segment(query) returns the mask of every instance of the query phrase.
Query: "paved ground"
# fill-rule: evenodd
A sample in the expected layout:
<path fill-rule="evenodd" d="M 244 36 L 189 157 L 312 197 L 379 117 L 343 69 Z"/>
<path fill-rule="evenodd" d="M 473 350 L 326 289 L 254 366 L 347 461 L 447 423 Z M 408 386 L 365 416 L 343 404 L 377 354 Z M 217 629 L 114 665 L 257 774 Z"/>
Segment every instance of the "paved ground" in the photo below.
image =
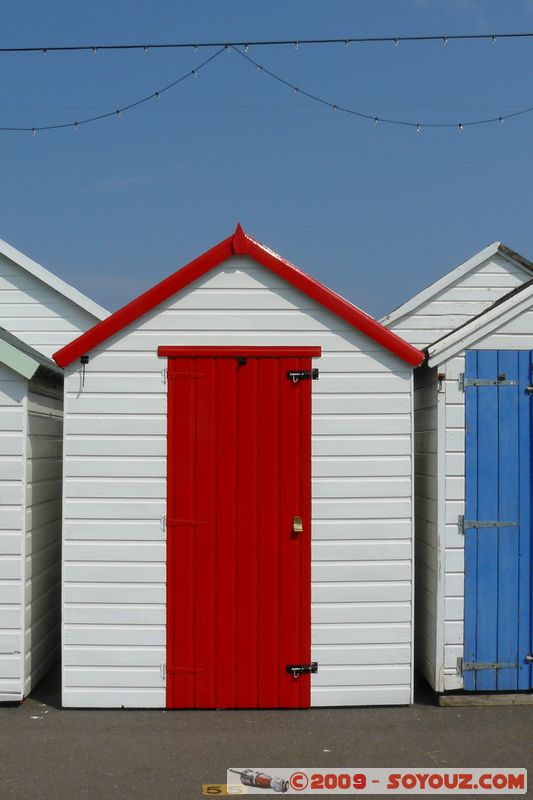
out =
<path fill-rule="evenodd" d="M 31 697 L 18 707 L 0 707 L 0 799 L 56 800 L 85 798 L 123 800 L 190 800 L 201 797 L 201 784 L 225 781 L 226 767 L 238 765 L 256 766 L 409 767 L 527 767 L 533 780 L 533 707 L 461 708 L 438 708 L 423 686 L 415 706 L 398 708 L 332 709 L 301 711 L 200 711 L 62 710 L 58 707 L 57 676 L 53 675 L 44 680 Z"/>

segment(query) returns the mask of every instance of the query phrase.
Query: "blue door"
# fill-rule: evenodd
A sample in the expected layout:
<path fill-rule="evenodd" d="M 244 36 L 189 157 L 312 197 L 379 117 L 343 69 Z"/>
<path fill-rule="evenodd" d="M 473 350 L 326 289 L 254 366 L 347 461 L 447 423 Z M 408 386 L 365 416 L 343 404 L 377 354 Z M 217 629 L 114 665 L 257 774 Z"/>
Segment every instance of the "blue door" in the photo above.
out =
<path fill-rule="evenodd" d="M 464 689 L 474 691 L 507 691 L 532 689 L 532 540 L 531 511 L 532 490 L 531 445 L 532 437 L 531 414 L 531 396 L 526 388 L 531 384 L 532 353 L 528 351 L 467 351 L 465 370 L 466 456 L 465 468 L 466 496 L 464 524 L 465 542 L 465 570 Z"/>

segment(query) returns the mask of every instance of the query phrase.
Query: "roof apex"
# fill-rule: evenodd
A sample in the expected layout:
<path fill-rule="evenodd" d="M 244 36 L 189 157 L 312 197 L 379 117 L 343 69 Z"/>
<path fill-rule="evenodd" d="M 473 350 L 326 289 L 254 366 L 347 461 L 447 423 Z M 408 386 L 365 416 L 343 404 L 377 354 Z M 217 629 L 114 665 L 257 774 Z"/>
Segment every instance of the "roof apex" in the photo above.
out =
<path fill-rule="evenodd" d="M 55 353 L 53 357 L 59 366 L 65 367 L 109 338 L 234 255 L 243 255 L 249 257 L 293 286 L 410 365 L 417 366 L 424 360 L 424 354 L 387 329 L 373 318 L 244 232 L 239 223 L 233 234 L 96 325 Z"/>

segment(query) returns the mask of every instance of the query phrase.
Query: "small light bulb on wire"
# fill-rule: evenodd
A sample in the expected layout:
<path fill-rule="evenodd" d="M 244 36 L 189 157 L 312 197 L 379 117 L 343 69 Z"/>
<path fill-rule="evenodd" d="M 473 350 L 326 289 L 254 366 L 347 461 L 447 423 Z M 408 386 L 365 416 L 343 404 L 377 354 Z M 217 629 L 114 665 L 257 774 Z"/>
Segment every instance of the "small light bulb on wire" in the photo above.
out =
<path fill-rule="evenodd" d="M 394 46 L 398 46 L 399 44 L 399 39 L 397 38 L 395 38 L 394 44 L 396 45 Z"/>
<path fill-rule="evenodd" d="M 503 125 L 504 123 L 504 118 L 501 116 L 500 115 L 499 120 L 500 125 Z"/>
<path fill-rule="evenodd" d="M 245 43 L 244 48 L 244 52 L 247 53 L 249 49 L 249 47 L 248 43 Z"/>
<path fill-rule="evenodd" d="M 145 45 L 144 48 L 144 53 L 147 54 L 149 50 L 148 46 Z"/>
<path fill-rule="evenodd" d="M 294 48 L 296 51 L 299 47 L 299 43 L 300 42 L 296 41 L 294 43 Z"/>
<path fill-rule="evenodd" d="M 464 127 L 463 123 L 459 123 L 460 124 L 458 126 L 461 131 L 465 130 L 464 129 Z"/>
<path fill-rule="evenodd" d="M 444 45 L 447 45 L 448 43 L 448 38 L 446 35 L 443 40 Z"/>
<path fill-rule="evenodd" d="M 498 38 L 494 35 L 492 35 L 492 42 L 495 43 L 496 43 L 497 39 Z"/>
<path fill-rule="evenodd" d="M 374 125 L 377 126 L 379 121 L 378 117 L 375 117 L 373 121 Z"/>
<path fill-rule="evenodd" d="M 155 99 L 158 100 L 160 99 L 160 92 L 158 91 L 157 90 L 154 94 Z"/>
<path fill-rule="evenodd" d="M 32 128 L 32 136 L 35 136 L 36 134 L 36 128 Z"/>
<path fill-rule="evenodd" d="M 416 131 L 417 133 L 421 133 L 421 127 L 420 123 L 417 123 L 416 127 Z"/>
<path fill-rule="evenodd" d="M 74 124 L 74 128 L 75 130 L 79 130 L 79 122 L 76 121 Z"/>

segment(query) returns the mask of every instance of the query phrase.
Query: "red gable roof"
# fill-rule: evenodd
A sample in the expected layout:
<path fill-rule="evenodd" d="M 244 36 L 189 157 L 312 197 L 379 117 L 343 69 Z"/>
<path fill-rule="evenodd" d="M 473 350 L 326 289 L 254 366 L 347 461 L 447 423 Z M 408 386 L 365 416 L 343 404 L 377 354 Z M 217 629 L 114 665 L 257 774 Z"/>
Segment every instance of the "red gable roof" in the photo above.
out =
<path fill-rule="evenodd" d="M 65 367 L 141 317 L 155 307 L 234 255 L 246 255 L 273 272 L 357 329 L 412 366 L 417 366 L 425 359 L 424 354 L 387 329 L 373 318 L 287 261 L 252 238 L 238 225 L 234 234 L 221 242 L 87 331 L 55 353 L 53 357 L 59 366 Z"/>

